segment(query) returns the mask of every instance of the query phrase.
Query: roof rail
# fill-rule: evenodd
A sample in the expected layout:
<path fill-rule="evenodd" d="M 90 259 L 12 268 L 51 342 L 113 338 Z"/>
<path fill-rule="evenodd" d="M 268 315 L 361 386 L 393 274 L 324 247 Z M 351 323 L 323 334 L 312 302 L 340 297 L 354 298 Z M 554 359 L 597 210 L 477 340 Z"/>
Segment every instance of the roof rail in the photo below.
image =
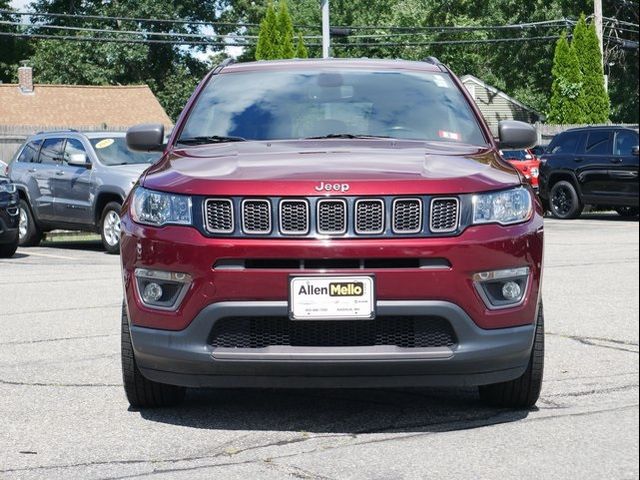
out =
<path fill-rule="evenodd" d="M 447 68 L 445 64 L 440 61 L 439 59 L 434 56 L 430 56 L 426 58 L 421 61 L 437 66 L 441 71 L 446 72 Z"/>
<path fill-rule="evenodd" d="M 229 65 L 236 63 L 236 59 L 232 57 L 227 57 L 229 58 L 224 59 L 221 63 L 215 66 L 212 73 L 214 74 L 214 75 L 218 73 L 224 68 Z"/>
<path fill-rule="evenodd" d="M 47 130 L 36 132 L 36 135 L 45 134 L 65 133 L 73 132 L 74 133 L 79 133 L 79 130 L 71 128 L 64 130 Z"/>

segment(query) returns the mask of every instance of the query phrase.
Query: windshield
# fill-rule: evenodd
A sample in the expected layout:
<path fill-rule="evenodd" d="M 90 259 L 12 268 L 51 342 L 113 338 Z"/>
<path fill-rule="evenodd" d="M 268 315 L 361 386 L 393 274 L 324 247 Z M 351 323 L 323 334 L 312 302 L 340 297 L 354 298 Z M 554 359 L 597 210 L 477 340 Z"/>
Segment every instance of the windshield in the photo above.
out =
<path fill-rule="evenodd" d="M 277 140 L 343 136 L 367 136 L 486 145 L 486 140 L 467 101 L 448 75 L 440 73 L 396 71 L 372 71 L 357 69 L 327 69 L 314 71 L 269 71 L 221 74 L 213 78 L 201 93 L 185 124 L 178 141 L 183 143 L 255 140 Z"/>
<path fill-rule="evenodd" d="M 100 161 L 105 165 L 110 166 L 130 164 L 149 164 L 153 163 L 160 157 L 160 153 L 156 152 L 146 153 L 148 152 L 133 152 L 127 148 L 125 137 L 117 136 L 119 137 L 109 137 L 91 138 L 90 141 Z"/>

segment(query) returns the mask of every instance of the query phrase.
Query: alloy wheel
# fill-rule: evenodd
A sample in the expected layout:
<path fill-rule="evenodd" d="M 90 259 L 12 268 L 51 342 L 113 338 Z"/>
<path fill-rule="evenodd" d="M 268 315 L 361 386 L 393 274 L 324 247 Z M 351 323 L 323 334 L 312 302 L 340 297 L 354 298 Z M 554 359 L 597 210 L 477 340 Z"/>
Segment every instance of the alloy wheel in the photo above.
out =
<path fill-rule="evenodd" d="M 117 212 L 112 210 L 107 213 L 104 219 L 103 225 L 103 229 L 104 237 L 107 243 L 112 247 L 118 244 L 120 240 L 121 231 L 121 227 L 120 218 Z"/>
<path fill-rule="evenodd" d="M 19 210 L 19 239 L 22 240 L 26 237 L 28 231 L 29 223 L 29 219 L 26 211 L 22 207 Z"/>
<path fill-rule="evenodd" d="M 573 201 L 571 193 L 567 187 L 562 186 L 557 189 L 552 199 L 552 204 L 555 211 L 561 216 L 565 216 L 570 212 L 573 207 Z"/>

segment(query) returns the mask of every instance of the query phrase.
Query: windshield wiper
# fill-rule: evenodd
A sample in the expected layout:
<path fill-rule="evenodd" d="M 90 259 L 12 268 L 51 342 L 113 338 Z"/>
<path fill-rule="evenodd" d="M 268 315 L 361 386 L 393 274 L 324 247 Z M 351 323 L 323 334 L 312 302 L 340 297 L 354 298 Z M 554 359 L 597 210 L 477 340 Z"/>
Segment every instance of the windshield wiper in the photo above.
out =
<path fill-rule="evenodd" d="M 215 135 L 211 136 L 200 136 L 184 138 L 179 139 L 178 143 L 189 145 L 198 145 L 218 143 L 237 142 L 246 141 L 246 139 L 242 137 L 234 136 L 222 136 Z"/>
<path fill-rule="evenodd" d="M 305 140 L 324 139 L 385 139 L 394 138 L 389 136 L 373 135 L 352 134 L 348 133 L 335 133 L 319 136 L 306 137 Z"/>

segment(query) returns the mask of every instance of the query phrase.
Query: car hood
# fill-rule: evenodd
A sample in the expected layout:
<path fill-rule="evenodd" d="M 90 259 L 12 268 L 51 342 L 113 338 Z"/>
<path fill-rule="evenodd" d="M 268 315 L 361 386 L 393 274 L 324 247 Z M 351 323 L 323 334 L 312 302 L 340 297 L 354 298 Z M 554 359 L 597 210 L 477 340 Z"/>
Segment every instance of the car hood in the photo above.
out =
<path fill-rule="evenodd" d="M 288 195 L 339 194 L 362 195 L 441 194 L 468 193 L 500 189 L 522 183 L 519 176 L 493 149 L 437 143 L 368 140 L 346 141 L 324 140 L 316 141 L 242 142 L 174 149 L 148 170 L 141 183 L 147 188 L 178 193 L 202 195 Z"/>

